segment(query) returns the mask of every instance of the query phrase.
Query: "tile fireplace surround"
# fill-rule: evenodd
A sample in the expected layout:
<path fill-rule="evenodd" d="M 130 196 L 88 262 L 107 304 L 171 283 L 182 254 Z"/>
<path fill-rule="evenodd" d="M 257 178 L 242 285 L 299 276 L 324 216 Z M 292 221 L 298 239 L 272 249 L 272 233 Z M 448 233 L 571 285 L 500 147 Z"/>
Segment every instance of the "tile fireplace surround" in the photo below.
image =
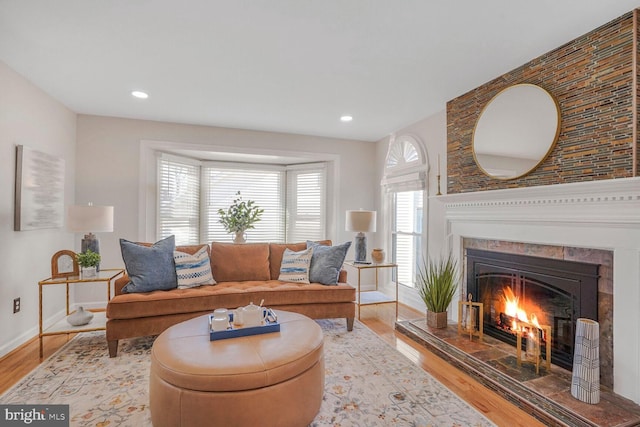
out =
<path fill-rule="evenodd" d="M 613 339 L 613 389 L 615 393 L 640 405 L 640 177 L 622 179 L 456 194 L 437 197 L 437 201 L 445 205 L 445 238 L 453 253 L 460 257 L 460 265 L 463 265 L 464 244 L 483 240 L 538 245 L 592 249 L 611 251 L 613 255 L 612 289 L 613 299 L 613 319 L 606 319 L 612 323 Z M 451 315 L 453 319 L 457 319 L 457 303 L 453 302 Z"/>

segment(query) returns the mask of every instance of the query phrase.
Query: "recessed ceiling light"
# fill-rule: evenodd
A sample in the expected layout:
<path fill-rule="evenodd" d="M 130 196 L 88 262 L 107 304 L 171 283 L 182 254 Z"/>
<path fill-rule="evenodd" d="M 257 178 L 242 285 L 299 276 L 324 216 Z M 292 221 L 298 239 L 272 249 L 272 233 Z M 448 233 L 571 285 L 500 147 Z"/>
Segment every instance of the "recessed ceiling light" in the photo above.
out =
<path fill-rule="evenodd" d="M 140 99 L 146 99 L 148 98 L 148 94 L 144 92 L 140 91 L 132 91 L 131 94 L 133 96 Z"/>
<path fill-rule="evenodd" d="M 340 120 L 343 122 L 349 122 L 353 120 L 353 117 L 349 115 L 344 115 L 340 117 Z"/>

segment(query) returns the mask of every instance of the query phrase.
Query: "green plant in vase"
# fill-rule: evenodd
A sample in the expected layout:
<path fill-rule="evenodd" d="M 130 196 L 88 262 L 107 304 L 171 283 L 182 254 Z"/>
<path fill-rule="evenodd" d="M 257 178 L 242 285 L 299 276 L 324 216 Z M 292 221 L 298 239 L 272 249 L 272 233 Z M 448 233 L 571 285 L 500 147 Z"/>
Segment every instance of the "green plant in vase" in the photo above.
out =
<path fill-rule="evenodd" d="M 416 284 L 420 295 L 427 308 L 427 325 L 436 328 L 443 328 L 447 326 L 447 310 L 455 295 L 460 277 L 456 261 L 450 253 L 447 258 L 442 258 L 437 261 L 430 260 L 424 262 L 418 269 Z"/>
<path fill-rule="evenodd" d="M 227 210 L 219 209 L 218 213 L 220 217 L 219 221 L 228 233 L 235 233 L 234 243 L 242 243 L 246 242 L 245 235 L 246 230 L 255 228 L 254 224 L 259 222 L 264 211 L 251 200 L 247 201 L 243 200 L 239 190 L 232 204 Z"/>
<path fill-rule="evenodd" d="M 97 266 L 99 265 L 101 258 L 100 254 L 87 249 L 85 252 L 76 254 L 76 259 L 78 264 L 82 269 L 82 276 L 85 278 L 96 277 L 97 273 Z"/>

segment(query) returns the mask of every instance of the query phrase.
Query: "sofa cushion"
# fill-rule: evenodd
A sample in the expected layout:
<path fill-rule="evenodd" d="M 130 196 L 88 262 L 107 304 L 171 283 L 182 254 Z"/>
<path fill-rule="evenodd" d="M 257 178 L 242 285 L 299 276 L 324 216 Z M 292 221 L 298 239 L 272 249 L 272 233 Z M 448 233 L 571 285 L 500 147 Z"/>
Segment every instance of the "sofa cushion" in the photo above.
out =
<path fill-rule="evenodd" d="M 271 280 L 267 281 L 219 282 L 214 286 L 206 285 L 188 289 L 174 289 L 170 291 L 155 291 L 147 293 L 134 293 L 117 295 L 112 298 L 107 306 L 107 319 L 131 319 L 205 311 L 211 311 L 216 308 L 224 307 L 230 309 L 247 305 L 251 302 L 258 303 L 264 298 L 264 305 L 268 307 L 289 306 L 308 304 L 336 304 L 355 301 L 355 288 L 347 284 L 340 284 L 330 287 L 315 283 L 307 284 Z"/>
<path fill-rule="evenodd" d="M 268 243 L 254 243 L 240 244 L 213 242 L 211 245 L 211 264 L 213 276 L 218 283 L 222 282 L 233 281 L 270 280 L 269 254 L 269 247 Z"/>
<path fill-rule="evenodd" d="M 305 283 L 309 283 L 309 272 L 311 260 L 313 252 L 313 248 L 309 248 L 298 252 L 291 251 L 290 249 L 285 249 L 281 265 L 280 274 L 278 280 L 292 282 Z"/>
<path fill-rule="evenodd" d="M 200 244 L 198 245 L 176 245 L 175 251 L 178 251 L 193 255 L 199 251 L 204 247 L 206 251 L 208 256 L 210 255 L 209 245 L 207 244 Z"/>
<path fill-rule="evenodd" d="M 206 247 L 203 247 L 194 254 L 178 251 L 174 251 L 174 259 L 176 270 L 178 288 L 189 288 L 207 284 L 210 285 L 216 283 L 212 275 L 209 255 Z"/>
<path fill-rule="evenodd" d="M 351 244 L 351 241 L 335 246 L 326 246 L 315 242 L 307 241 L 307 248 L 314 248 L 310 270 L 310 281 L 320 283 L 324 285 L 336 285 L 338 282 L 338 278 L 348 250 Z"/>
<path fill-rule="evenodd" d="M 172 289 L 177 287 L 177 280 L 173 253 L 175 249 L 175 239 L 173 235 L 154 243 L 150 246 L 140 244 L 123 239 L 120 240 L 122 255 L 130 281 L 123 289 L 124 293 L 141 292 L 148 292 L 156 290 L 165 290 Z"/>
<path fill-rule="evenodd" d="M 269 243 L 269 249 L 270 253 L 269 257 L 270 267 L 270 278 L 273 280 L 277 280 L 279 276 L 282 259 L 285 249 L 289 249 L 292 251 L 298 252 L 307 249 L 306 241 L 299 243 Z M 316 243 L 331 246 L 332 242 L 331 240 L 323 240 Z"/>

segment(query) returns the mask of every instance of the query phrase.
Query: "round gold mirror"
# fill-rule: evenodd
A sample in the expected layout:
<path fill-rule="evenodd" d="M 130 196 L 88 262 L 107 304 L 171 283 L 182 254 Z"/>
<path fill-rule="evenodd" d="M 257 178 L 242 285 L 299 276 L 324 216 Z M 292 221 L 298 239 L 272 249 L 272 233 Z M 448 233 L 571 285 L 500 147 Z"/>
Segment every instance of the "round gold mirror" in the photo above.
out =
<path fill-rule="evenodd" d="M 498 179 L 513 179 L 526 175 L 537 167 L 552 150 L 557 140 L 560 129 L 560 111 L 557 103 L 550 93 L 538 86 L 531 84 L 518 84 L 504 89 L 492 98 L 483 109 L 477 122 L 473 136 L 473 154 L 477 165 L 488 176 Z"/>

